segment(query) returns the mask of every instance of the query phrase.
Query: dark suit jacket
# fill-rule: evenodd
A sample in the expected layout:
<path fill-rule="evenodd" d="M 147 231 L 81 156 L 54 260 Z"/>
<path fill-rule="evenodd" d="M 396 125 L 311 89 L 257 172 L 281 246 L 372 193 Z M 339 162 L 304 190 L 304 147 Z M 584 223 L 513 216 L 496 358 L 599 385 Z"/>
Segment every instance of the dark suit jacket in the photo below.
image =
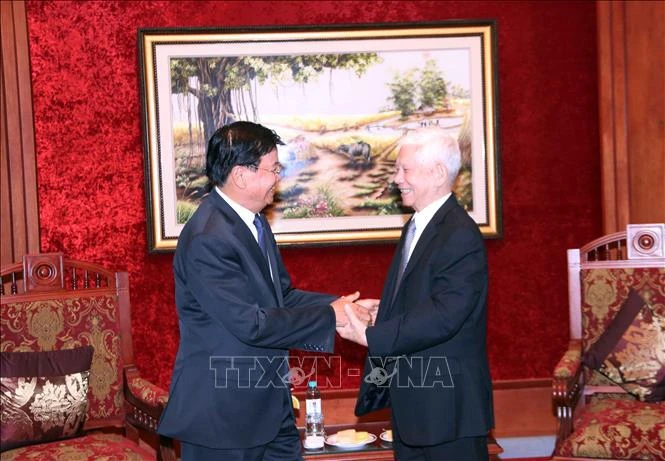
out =
<path fill-rule="evenodd" d="M 486 350 L 487 296 L 488 279 L 486 257 L 483 239 L 476 224 L 451 195 L 436 213 L 423 232 L 414 249 L 397 292 L 392 300 L 403 245 L 404 233 L 394 256 L 382 294 L 376 325 L 367 329 L 368 357 L 356 407 L 357 416 L 389 406 L 401 438 L 406 444 L 420 446 L 438 444 L 463 437 L 486 435 L 493 425 L 492 390 Z"/>
<path fill-rule="evenodd" d="M 271 279 L 268 264 L 251 232 L 237 213 L 213 190 L 203 201 L 180 234 L 174 259 L 175 293 L 180 332 L 180 341 L 173 372 L 168 403 L 160 421 L 158 432 L 177 439 L 212 448 L 245 448 L 265 444 L 275 438 L 288 410 L 292 412 L 289 387 L 279 379 L 289 371 L 286 362 L 289 348 L 332 353 L 335 333 L 335 315 L 329 304 L 336 297 L 293 289 L 267 222 L 263 219 L 268 234 L 270 258 L 275 282 Z"/>

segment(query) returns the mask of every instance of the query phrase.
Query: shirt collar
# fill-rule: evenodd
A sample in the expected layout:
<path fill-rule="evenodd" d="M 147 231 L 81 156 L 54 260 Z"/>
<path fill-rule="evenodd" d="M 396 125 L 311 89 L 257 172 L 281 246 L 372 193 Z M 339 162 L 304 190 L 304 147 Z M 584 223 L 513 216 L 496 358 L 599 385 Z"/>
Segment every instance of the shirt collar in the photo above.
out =
<path fill-rule="evenodd" d="M 426 206 L 425 208 L 420 211 L 414 213 L 413 218 L 417 229 L 422 232 L 429 222 L 430 222 L 434 215 L 443 204 L 451 196 L 451 192 L 445 195 Z"/>
<path fill-rule="evenodd" d="M 218 194 L 228 203 L 231 208 L 235 211 L 256 237 L 256 229 L 254 225 L 254 221 L 255 213 L 234 201 L 224 193 L 216 185 L 215 189 Z"/>

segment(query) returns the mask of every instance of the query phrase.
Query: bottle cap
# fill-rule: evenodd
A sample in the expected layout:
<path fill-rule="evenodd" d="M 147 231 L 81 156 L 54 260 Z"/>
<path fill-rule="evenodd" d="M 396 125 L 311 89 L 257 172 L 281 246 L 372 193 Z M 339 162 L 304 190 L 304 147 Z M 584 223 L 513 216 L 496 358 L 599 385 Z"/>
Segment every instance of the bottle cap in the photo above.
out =
<path fill-rule="evenodd" d="M 313 388 L 311 387 L 315 387 L 317 386 L 317 382 L 313 380 L 308 382 L 308 387 Z"/>

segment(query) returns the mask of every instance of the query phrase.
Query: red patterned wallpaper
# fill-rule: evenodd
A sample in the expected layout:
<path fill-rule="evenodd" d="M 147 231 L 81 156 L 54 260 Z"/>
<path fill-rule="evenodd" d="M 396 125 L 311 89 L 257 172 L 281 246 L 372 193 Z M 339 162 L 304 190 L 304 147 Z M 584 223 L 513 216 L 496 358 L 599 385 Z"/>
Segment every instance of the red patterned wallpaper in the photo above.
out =
<path fill-rule="evenodd" d="M 501 157 L 504 239 L 487 241 L 491 274 L 489 348 L 493 379 L 511 379 L 549 376 L 567 341 L 567 303 L 565 251 L 601 234 L 595 6 L 593 2 L 397 1 L 335 1 L 259 1 L 227 2 L 204 1 L 28 2 L 28 15 L 35 116 L 42 251 L 64 251 L 69 257 L 93 260 L 130 273 L 136 362 L 145 376 L 166 387 L 178 341 L 178 325 L 174 307 L 171 255 L 147 253 L 144 193 L 144 179 L 136 36 L 139 27 L 237 26 L 291 24 L 382 23 L 481 18 L 498 19 Z M 359 287 L 365 296 L 378 296 L 395 245 L 284 249 L 285 261 L 299 287 L 345 294 Z M 348 365 L 359 363 L 363 350 L 339 340 L 338 348 Z M 358 382 L 356 378 L 344 382 L 347 386 Z"/>

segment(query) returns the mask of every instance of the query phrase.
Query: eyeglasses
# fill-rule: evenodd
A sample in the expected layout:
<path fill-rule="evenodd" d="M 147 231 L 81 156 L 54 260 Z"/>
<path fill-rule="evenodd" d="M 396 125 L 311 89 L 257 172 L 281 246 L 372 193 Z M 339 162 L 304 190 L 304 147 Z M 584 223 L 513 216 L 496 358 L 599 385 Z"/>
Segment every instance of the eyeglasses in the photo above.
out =
<path fill-rule="evenodd" d="M 283 171 L 284 173 L 284 166 L 281 164 L 277 163 L 272 169 L 262 168 L 258 166 L 252 165 L 244 165 L 248 168 L 254 170 L 252 171 L 262 170 L 271 173 L 276 176 L 280 176 L 281 178 Z"/>

